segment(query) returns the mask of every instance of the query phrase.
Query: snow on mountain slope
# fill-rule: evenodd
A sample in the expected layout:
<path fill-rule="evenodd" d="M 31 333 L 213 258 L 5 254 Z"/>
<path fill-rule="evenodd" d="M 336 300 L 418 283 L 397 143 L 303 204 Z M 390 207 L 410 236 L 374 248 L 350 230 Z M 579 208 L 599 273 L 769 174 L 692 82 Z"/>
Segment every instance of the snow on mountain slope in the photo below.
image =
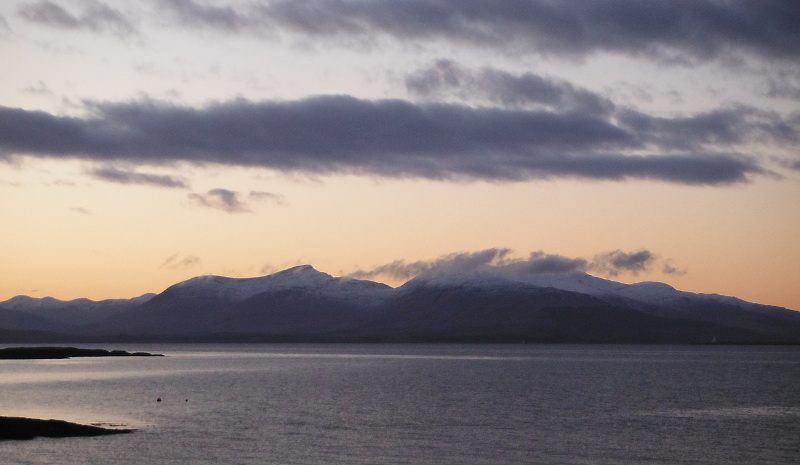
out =
<path fill-rule="evenodd" d="M 409 281 L 402 287 L 421 286 L 467 286 L 484 288 L 507 289 L 511 286 L 531 286 L 556 289 L 584 294 L 615 302 L 622 301 L 639 310 L 668 317 L 703 317 L 702 313 L 709 313 L 704 318 L 718 320 L 717 316 L 734 310 L 756 314 L 767 315 L 793 321 L 800 321 L 800 313 L 783 308 L 752 303 L 733 297 L 714 294 L 705 294 L 680 291 L 667 284 L 659 282 L 644 282 L 627 284 L 593 276 L 583 272 L 547 273 L 524 275 L 505 273 L 498 271 L 483 271 L 470 273 L 446 273 L 427 276 L 422 275 Z"/>
<path fill-rule="evenodd" d="M 111 299 L 96 301 L 84 298 L 65 301 L 59 300 L 51 297 L 37 298 L 26 296 L 17 296 L 4 302 L 0 303 L 0 308 L 10 311 L 16 311 L 42 319 L 51 323 L 57 323 L 62 325 L 79 326 L 94 323 L 143 304 L 153 298 L 156 294 L 145 294 L 141 296 L 129 299 Z"/>
<path fill-rule="evenodd" d="M 302 265 L 262 277 L 246 278 L 231 278 L 211 275 L 198 277 L 173 285 L 163 293 L 200 298 L 214 298 L 234 302 L 242 301 L 262 293 L 298 289 L 302 289 L 307 292 L 345 299 L 373 299 L 392 288 L 384 284 L 348 278 L 336 278 L 326 273 L 321 272 L 309 265 Z"/>
<path fill-rule="evenodd" d="M 623 291 L 628 285 L 617 282 L 595 277 L 582 272 L 548 273 L 523 275 L 491 270 L 466 273 L 441 273 L 430 275 L 420 275 L 407 283 L 402 287 L 421 286 L 434 286 L 438 287 L 455 286 L 467 286 L 483 288 L 531 286 L 545 288 L 551 288 L 595 296 L 616 295 Z"/>
<path fill-rule="evenodd" d="M 68 307 L 87 306 L 107 306 L 128 303 L 135 305 L 143 303 L 155 296 L 157 294 L 151 293 L 129 299 L 109 299 L 96 301 L 85 298 L 81 298 L 67 301 L 56 299 L 52 297 L 36 298 L 24 295 L 16 296 L 4 302 L 0 302 L 0 307 L 32 313 L 44 312 L 56 310 Z"/>

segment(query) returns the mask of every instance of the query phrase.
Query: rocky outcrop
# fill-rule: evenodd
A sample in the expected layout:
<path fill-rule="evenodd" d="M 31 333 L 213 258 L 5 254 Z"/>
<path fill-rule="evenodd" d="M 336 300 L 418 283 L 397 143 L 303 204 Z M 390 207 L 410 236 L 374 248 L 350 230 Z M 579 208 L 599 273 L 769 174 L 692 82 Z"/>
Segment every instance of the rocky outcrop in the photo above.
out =
<path fill-rule="evenodd" d="M 27 440 L 39 437 L 61 438 L 68 437 L 83 437 L 130 433 L 133 429 L 119 429 L 105 428 L 97 426 L 77 424 L 60 420 L 47 420 L 16 417 L 0 417 L 0 440 Z"/>
<path fill-rule="evenodd" d="M 131 353 L 123 350 L 116 350 L 110 351 L 102 349 L 86 349 L 70 347 L 12 347 L 0 349 L 0 359 L 63 359 L 75 357 L 115 357 L 138 356 L 163 356 L 160 354 L 152 354 L 145 352 L 135 352 Z"/>

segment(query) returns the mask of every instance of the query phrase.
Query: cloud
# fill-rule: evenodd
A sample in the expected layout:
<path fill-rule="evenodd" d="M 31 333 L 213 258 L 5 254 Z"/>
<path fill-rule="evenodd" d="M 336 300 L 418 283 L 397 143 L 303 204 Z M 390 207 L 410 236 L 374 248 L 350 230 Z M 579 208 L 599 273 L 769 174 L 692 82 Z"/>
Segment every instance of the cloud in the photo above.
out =
<path fill-rule="evenodd" d="M 688 270 L 678 268 L 672 265 L 671 260 L 665 260 L 661 266 L 661 271 L 663 274 L 677 276 L 681 276 L 686 274 Z"/>
<path fill-rule="evenodd" d="M 430 66 L 408 75 L 405 79 L 406 88 L 412 93 L 426 98 L 455 96 L 463 100 L 478 98 L 484 98 L 493 103 L 514 107 L 523 107 L 529 105 L 538 105 L 561 111 L 568 110 L 585 112 L 591 114 L 606 114 L 614 109 L 614 104 L 606 98 L 585 89 L 578 88 L 566 81 L 541 76 L 531 73 L 516 75 L 488 67 L 475 71 L 467 69 L 450 60 L 442 59 Z"/>
<path fill-rule="evenodd" d="M 249 199 L 257 201 L 268 201 L 280 205 L 284 204 L 285 200 L 283 196 L 275 193 L 260 191 L 251 191 L 248 195 Z"/>
<path fill-rule="evenodd" d="M 83 207 L 76 206 L 70 208 L 71 211 L 84 215 L 90 216 L 92 215 L 91 211 Z"/>
<path fill-rule="evenodd" d="M 645 250 L 629 253 L 618 250 L 601 254 L 595 257 L 590 267 L 610 276 L 616 276 L 623 272 L 629 272 L 635 275 L 649 269 L 656 259 L 650 251 Z"/>
<path fill-rule="evenodd" d="M 347 96 L 318 96 L 294 101 L 228 101 L 197 109 L 149 100 L 123 103 L 94 103 L 85 117 L 56 116 L 48 113 L 0 106 L 0 154 L 82 159 L 107 163 L 159 164 L 180 161 L 263 167 L 283 171 L 316 174 L 355 173 L 398 178 L 453 179 L 504 181 L 572 177 L 605 180 L 648 179 L 695 185 L 722 185 L 747 181 L 751 175 L 766 173 L 753 156 L 736 154 L 734 146 L 755 142 L 796 145 L 799 120 L 781 120 L 778 116 L 743 107 L 675 118 L 655 117 L 632 111 L 620 118 L 570 112 L 475 107 L 452 104 L 416 104 L 401 100 L 365 100 Z"/>
<path fill-rule="evenodd" d="M 179 254 L 174 254 L 166 259 L 160 266 L 159 268 L 165 268 L 174 270 L 177 269 L 186 269 L 193 268 L 199 265 L 201 261 L 200 257 L 189 255 L 181 257 Z"/>
<path fill-rule="evenodd" d="M 783 163 L 784 166 L 790 169 L 800 171 L 800 160 L 784 160 Z"/>
<path fill-rule="evenodd" d="M 432 274 L 446 272 L 475 272 L 497 264 L 503 260 L 511 251 L 510 249 L 494 248 L 472 253 L 467 252 L 448 254 L 432 261 L 419 261 L 408 263 L 403 260 L 399 260 L 368 270 L 360 270 L 350 274 L 349 276 L 360 279 L 369 279 L 379 276 L 386 276 L 398 280 L 406 280 L 421 274 Z"/>
<path fill-rule="evenodd" d="M 800 141 L 800 121 L 797 116 L 784 118 L 774 112 L 766 111 L 743 105 L 735 105 L 725 108 L 714 109 L 689 116 L 680 116 L 668 118 L 651 116 L 635 110 L 625 109 L 617 112 L 616 118 L 620 125 L 636 134 L 643 141 L 670 150 L 690 150 L 700 147 L 712 145 L 729 146 L 752 142 L 797 145 Z"/>
<path fill-rule="evenodd" d="M 497 0 L 490 2 L 455 0 L 355 0 L 347 1 L 277 0 L 263 3 L 258 10 L 264 21 L 277 28 L 282 28 L 311 36 L 372 38 L 378 36 L 386 36 L 405 41 L 441 39 L 516 53 L 534 52 L 547 55 L 569 55 L 581 57 L 600 52 L 611 52 L 665 61 L 703 61 L 734 54 L 744 53 L 771 59 L 791 62 L 800 59 L 800 28 L 800 3 L 783 0 L 735 0 L 731 1 L 699 0 L 684 3 L 665 0 L 607 0 L 598 2 L 533 0 Z"/>
<path fill-rule="evenodd" d="M 473 70 L 465 68 L 450 60 L 444 59 L 405 77 L 406 88 L 413 94 L 427 98 L 456 97 L 461 100 L 485 99 L 493 103 L 511 107 L 544 107 L 559 112 L 576 112 L 587 115 L 601 116 L 634 134 L 643 142 L 671 150 L 690 150 L 700 147 L 715 144 L 728 146 L 752 141 L 797 144 L 800 140 L 799 124 L 796 117 L 785 118 L 777 113 L 741 104 L 718 108 L 688 116 L 657 117 L 629 108 L 617 106 L 606 97 L 562 80 L 540 76 L 532 73 L 517 75 L 489 67 Z"/>
<path fill-rule="evenodd" d="M 502 248 L 493 248 L 475 252 L 462 252 L 445 255 L 433 260 L 410 262 L 399 260 L 366 270 L 357 270 L 347 276 L 359 279 L 373 279 L 377 277 L 386 277 L 392 280 L 403 281 L 422 275 L 428 276 L 445 273 L 467 273 L 484 272 L 497 273 L 507 276 L 522 278 L 529 276 L 583 272 L 592 272 L 603 275 L 615 277 L 621 274 L 631 274 L 635 275 L 648 270 L 660 263 L 662 273 L 670 275 L 681 275 L 687 271 L 673 267 L 670 260 L 660 260 L 652 251 L 642 250 L 634 252 L 626 252 L 619 250 L 598 254 L 592 259 L 566 257 L 556 254 L 549 254 L 541 251 L 531 252 L 527 258 L 512 257 L 512 249 Z"/>
<path fill-rule="evenodd" d="M 82 30 L 87 30 L 95 32 L 109 32 L 118 36 L 128 36 L 136 33 L 136 28 L 120 11 L 98 1 L 90 1 L 85 3 L 86 7 L 80 14 L 73 14 L 60 5 L 48 0 L 39 1 L 25 4 L 19 7 L 18 12 L 20 17 L 30 22 L 61 29 Z"/>
<path fill-rule="evenodd" d="M 252 212 L 248 203 L 242 199 L 242 195 L 238 192 L 220 188 L 216 188 L 204 193 L 191 193 L 187 196 L 193 204 L 200 206 L 221 210 L 230 213 L 235 213 Z M 268 201 L 280 205 L 284 204 L 284 200 L 283 196 L 269 192 L 257 191 L 252 191 L 246 196 L 248 200 L 261 202 Z"/>
<path fill-rule="evenodd" d="M 588 268 L 589 264 L 584 258 L 569 258 L 554 254 L 547 254 L 541 251 L 530 253 L 528 259 L 522 260 L 511 260 L 501 265 L 504 271 L 520 275 L 530 275 L 556 273 L 570 273 L 584 271 Z"/>
<path fill-rule="evenodd" d="M 163 0 L 157 5 L 161 8 L 166 7 L 177 19 L 179 23 L 187 27 L 200 28 L 208 28 L 226 32 L 236 32 L 253 27 L 253 15 L 238 11 L 231 6 L 222 7 L 209 5 L 203 5 L 191 0 Z"/>
<path fill-rule="evenodd" d="M 800 100 L 800 77 L 795 69 L 770 70 L 774 77 L 768 79 L 764 94 L 771 98 L 783 99 Z"/>
<path fill-rule="evenodd" d="M 29 94 L 38 95 L 53 95 L 53 93 L 42 80 L 37 80 L 35 83 L 29 86 L 22 89 L 22 91 Z"/>
<path fill-rule="evenodd" d="M 8 37 L 12 34 L 12 31 L 4 15 L 0 14 L 0 39 L 4 39 Z"/>
<path fill-rule="evenodd" d="M 249 206 L 241 200 L 237 192 L 221 188 L 217 188 L 208 191 L 207 193 L 192 193 L 188 194 L 188 198 L 196 205 L 220 210 L 231 213 L 251 212 Z"/>
<path fill-rule="evenodd" d="M 105 181 L 123 184 L 148 185 L 167 188 L 178 188 L 183 189 L 189 187 L 184 181 L 174 176 L 151 174 L 119 169 L 111 166 L 105 166 L 92 169 L 88 171 L 88 174 L 97 179 Z"/>

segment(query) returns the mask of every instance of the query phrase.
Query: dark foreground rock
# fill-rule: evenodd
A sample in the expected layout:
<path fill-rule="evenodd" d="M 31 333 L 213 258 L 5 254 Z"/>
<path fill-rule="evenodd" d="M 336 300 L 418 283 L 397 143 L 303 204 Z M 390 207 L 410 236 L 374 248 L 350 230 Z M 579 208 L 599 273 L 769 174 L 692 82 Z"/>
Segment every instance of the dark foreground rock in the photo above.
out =
<path fill-rule="evenodd" d="M 131 353 L 123 350 L 86 349 L 70 347 L 12 347 L 0 349 L 0 359 L 63 359 L 75 357 L 114 357 L 137 356 L 164 356 L 160 354 L 152 354 L 145 352 L 135 352 Z"/>
<path fill-rule="evenodd" d="M 46 420 L 17 417 L 0 417 L 0 440 L 27 440 L 39 437 L 61 438 L 66 437 L 85 437 L 129 433 L 135 431 L 131 429 L 112 429 L 95 426 L 72 423 L 60 420 Z"/>

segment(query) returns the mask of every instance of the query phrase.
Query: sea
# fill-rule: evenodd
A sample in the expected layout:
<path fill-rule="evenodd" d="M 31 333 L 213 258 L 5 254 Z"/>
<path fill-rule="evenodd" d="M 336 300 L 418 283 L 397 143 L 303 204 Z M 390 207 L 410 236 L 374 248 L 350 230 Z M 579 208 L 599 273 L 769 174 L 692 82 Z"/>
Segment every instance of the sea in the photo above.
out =
<path fill-rule="evenodd" d="M 661 346 L 657 345 L 261 344 L 144 345 L 81 346 L 162 353 L 165 357 L 81 358 L 65 360 L 0 360 L 0 415 L 51 418 L 115 428 L 135 428 L 134 433 L 86 438 L 42 438 L 26 441 L 0 441 L 0 464 L 314 464 L 671 464 L 800 464 L 800 346 Z"/>

